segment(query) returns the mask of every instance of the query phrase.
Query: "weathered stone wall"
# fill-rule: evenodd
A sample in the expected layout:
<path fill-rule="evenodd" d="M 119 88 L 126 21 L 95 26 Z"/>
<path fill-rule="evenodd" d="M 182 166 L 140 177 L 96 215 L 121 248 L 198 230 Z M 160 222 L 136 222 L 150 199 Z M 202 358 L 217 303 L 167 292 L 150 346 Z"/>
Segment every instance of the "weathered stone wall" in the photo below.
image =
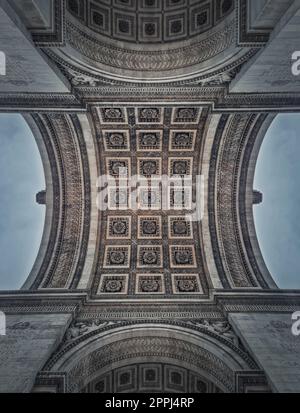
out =
<path fill-rule="evenodd" d="M 27 315 L 17 314 L 19 315 L 8 315 L 6 318 L 6 336 L 0 336 L 0 393 L 24 393 L 31 392 L 37 374 L 44 364 L 60 343 L 65 332 L 71 320 L 71 315 L 61 314 Z"/>
<path fill-rule="evenodd" d="M 300 394 L 300 338 L 293 335 L 291 329 L 292 325 L 291 314 L 287 313 L 283 314 L 276 313 L 270 314 L 248 313 L 248 314 L 237 313 L 229 315 L 229 320 L 234 330 L 238 334 L 246 348 L 251 353 L 261 369 L 265 372 L 270 384 L 275 392 L 286 393 L 295 392 Z"/>

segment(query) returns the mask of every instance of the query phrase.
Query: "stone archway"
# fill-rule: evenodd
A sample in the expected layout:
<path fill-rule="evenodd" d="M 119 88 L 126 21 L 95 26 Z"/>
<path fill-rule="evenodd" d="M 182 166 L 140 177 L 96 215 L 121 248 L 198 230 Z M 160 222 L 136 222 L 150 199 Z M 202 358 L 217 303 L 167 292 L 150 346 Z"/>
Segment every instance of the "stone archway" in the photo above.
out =
<path fill-rule="evenodd" d="M 237 384 L 237 375 L 245 373 L 260 374 L 256 365 L 252 359 L 239 344 L 237 338 L 226 323 L 222 322 L 208 323 L 184 323 L 180 322 L 168 323 L 107 323 L 100 323 L 82 324 L 73 327 L 67 332 L 63 346 L 49 360 L 40 374 L 37 389 L 40 382 L 51 384 L 51 377 L 65 377 L 65 392 L 75 392 L 86 391 L 97 392 L 147 391 L 147 387 L 157 391 L 200 392 L 201 388 L 205 392 L 235 392 Z M 148 374 L 154 377 L 147 380 L 145 369 L 149 370 Z M 165 371 L 161 376 L 156 375 L 158 371 Z"/>

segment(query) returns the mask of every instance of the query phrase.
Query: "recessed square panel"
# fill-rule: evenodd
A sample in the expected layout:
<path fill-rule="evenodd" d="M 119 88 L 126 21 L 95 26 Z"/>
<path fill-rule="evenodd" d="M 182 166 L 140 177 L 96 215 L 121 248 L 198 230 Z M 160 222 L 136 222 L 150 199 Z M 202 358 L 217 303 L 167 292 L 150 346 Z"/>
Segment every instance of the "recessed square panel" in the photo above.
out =
<path fill-rule="evenodd" d="M 175 152 L 177 152 L 194 151 L 195 147 L 196 137 L 197 131 L 195 130 L 171 130 L 170 133 L 169 150 Z"/>
<path fill-rule="evenodd" d="M 162 206 L 162 202 L 161 189 L 159 188 L 139 187 L 138 190 L 138 208 L 142 210 L 160 210 Z"/>
<path fill-rule="evenodd" d="M 177 245 L 179 246 L 171 246 L 169 247 L 170 259 L 170 267 L 173 268 L 196 268 L 197 266 L 195 251 L 195 249 L 193 245 L 189 246 L 183 246 Z"/>
<path fill-rule="evenodd" d="M 126 151 L 130 151 L 130 140 L 129 131 L 127 130 L 104 130 L 103 133 L 103 139 L 105 151 L 110 152 L 116 151 L 119 152 Z"/>
<path fill-rule="evenodd" d="M 170 157 L 169 160 L 169 177 L 178 176 L 182 177 L 187 176 L 192 176 L 193 158 Z"/>
<path fill-rule="evenodd" d="M 162 268 L 163 264 L 163 257 L 162 246 L 146 245 L 142 245 L 144 246 L 138 246 L 138 262 L 137 267 L 140 268 Z"/>
<path fill-rule="evenodd" d="M 150 364 L 145 364 L 139 365 L 140 388 L 140 391 L 146 391 L 161 390 L 163 387 L 163 380 L 162 365 L 160 364 L 152 364 L 148 363 Z"/>
<path fill-rule="evenodd" d="M 162 8 L 163 2 L 160 0 L 138 0 L 138 7 L 139 11 L 146 12 L 160 12 Z"/>
<path fill-rule="evenodd" d="M 234 7 L 234 0 L 216 0 L 216 14 L 215 12 L 216 18 L 216 22 L 217 22 L 222 19 L 228 15 L 233 11 Z"/>
<path fill-rule="evenodd" d="M 136 0 L 113 0 L 113 6 L 115 6 L 117 8 L 121 8 L 125 10 L 131 10 L 135 11 L 136 9 Z"/>
<path fill-rule="evenodd" d="M 123 246 L 119 245 L 121 246 L 108 246 L 105 248 L 105 252 L 103 268 L 129 268 L 130 263 L 130 259 L 131 247 L 129 246 Z"/>
<path fill-rule="evenodd" d="M 86 19 L 86 3 L 80 0 L 68 0 L 67 3 L 67 7 L 68 11 L 79 19 L 83 21 L 87 20 Z"/>
<path fill-rule="evenodd" d="M 187 8 L 187 0 L 165 0 L 165 8 L 166 10 L 170 10 L 183 7 L 186 8 Z"/>
<path fill-rule="evenodd" d="M 126 12 L 114 11 L 113 14 L 114 23 L 113 28 L 113 36 L 116 38 L 121 40 L 136 41 L 136 16 L 137 15 Z"/>
<path fill-rule="evenodd" d="M 107 204 L 108 210 L 115 211 L 126 211 L 130 208 L 131 204 L 130 193 L 130 188 L 124 187 L 110 187 L 109 185 L 108 190 L 108 202 Z"/>
<path fill-rule="evenodd" d="M 151 178 L 161 178 L 162 170 L 162 163 L 161 158 L 138 158 L 137 161 L 137 165 L 138 175 L 142 177 Z"/>
<path fill-rule="evenodd" d="M 136 284 L 136 294 L 163 294 L 165 293 L 165 289 L 164 285 L 163 276 L 162 274 L 139 274 L 137 275 Z"/>
<path fill-rule="evenodd" d="M 138 239 L 161 239 L 162 237 L 162 224 L 161 217 L 159 216 L 139 216 L 138 219 Z"/>
<path fill-rule="evenodd" d="M 161 151 L 162 149 L 163 131 L 161 130 L 138 130 L 137 133 L 137 149 L 138 151 L 151 152 Z"/>
<path fill-rule="evenodd" d="M 169 13 L 165 14 L 165 26 L 164 30 L 165 30 L 164 34 L 166 42 L 167 41 L 178 40 L 187 37 L 188 34 L 187 29 L 187 11 L 182 11 L 184 12 L 176 13 Z"/>
<path fill-rule="evenodd" d="M 138 19 L 139 40 L 142 44 L 144 42 L 149 43 L 153 43 L 162 42 L 162 18 L 161 14 L 152 15 L 148 14 L 139 14 Z"/>
<path fill-rule="evenodd" d="M 187 388 L 187 370 L 176 367 L 166 365 L 168 366 L 164 366 L 164 372 L 166 384 L 165 386 L 165 390 L 171 392 L 180 392 L 184 393 L 186 388 Z"/>
<path fill-rule="evenodd" d="M 205 380 L 204 382 L 203 377 L 200 377 L 196 375 L 192 375 L 194 376 L 191 376 L 191 392 L 194 393 L 208 393 L 209 389 L 209 385 Z"/>
<path fill-rule="evenodd" d="M 115 295 L 122 294 L 122 295 L 128 293 L 128 274 L 114 275 L 116 274 L 109 274 L 105 275 L 102 275 L 101 278 L 99 287 L 97 295 L 98 294 L 111 294 Z"/>
<path fill-rule="evenodd" d="M 131 176 L 131 160 L 132 159 L 128 158 L 118 157 L 120 158 L 107 158 L 106 161 L 107 174 L 117 179 L 129 177 Z"/>
<path fill-rule="evenodd" d="M 91 384 L 91 391 L 93 394 L 98 393 L 111 393 L 112 391 L 112 372 L 108 372 L 105 376 L 101 376 L 101 378 L 96 379 L 96 381 Z"/>
<path fill-rule="evenodd" d="M 193 239 L 193 234 L 192 223 L 191 218 L 190 218 L 183 216 L 169 216 L 168 219 L 169 228 L 169 232 L 168 234 L 170 239 Z"/>
<path fill-rule="evenodd" d="M 178 187 L 174 186 L 169 187 L 169 191 L 168 196 L 169 194 L 168 205 L 169 209 L 172 209 L 180 211 L 187 210 L 191 210 L 192 208 L 192 187 L 188 186 L 182 186 Z"/>
<path fill-rule="evenodd" d="M 119 369 L 114 372 L 114 381 L 115 385 L 114 389 L 114 393 L 137 392 L 137 382 L 138 384 L 137 375 L 137 366 L 126 366 L 126 367 Z"/>
<path fill-rule="evenodd" d="M 107 239 L 131 239 L 131 216 L 109 216 L 107 222 Z"/>
<path fill-rule="evenodd" d="M 201 111 L 199 108 L 189 107 L 179 107 L 173 109 L 172 119 L 172 123 L 175 124 L 198 124 L 200 120 Z"/>
<path fill-rule="evenodd" d="M 203 292 L 198 274 L 173 274 L 172 277 L 172 285 L 173 293 L 176 294 L 203 294 Z"/>
<path fill-rule="evenodd" d="M 127 113 L 125 109 L 124 108 L 114 107 L 104 107 L 99 109 L 100 121 L 105 124 L 109 123 L 118 124 L 128 123 Z"/>
<path fill-rule="evenodd" d="M 89 13 L 89 21 L 88 23 L 89 27 L 105 35 L 109 36 L 111 33 L 111 21 L 110 8 L 104 6 L 100 6 L 94 3 L 90 2 Z"/>
<path fill-rule="evenodd" d="M 198 6 L 197 5 L 190 8 L 190 34 L 193 35 L 202 33 L 208 30 L 213 27 L 213 3 L 214 2 L 210 1 L 205 3 Z"/>
<path fill-rule="evenodd" d="M 159 107 L 144 107 L 136 109 L 136 113 L 137 123 L 140 124 L 147 124 L 145 125 L 154 124 L 163 124 L 164 110 L 163 108 Z"/>

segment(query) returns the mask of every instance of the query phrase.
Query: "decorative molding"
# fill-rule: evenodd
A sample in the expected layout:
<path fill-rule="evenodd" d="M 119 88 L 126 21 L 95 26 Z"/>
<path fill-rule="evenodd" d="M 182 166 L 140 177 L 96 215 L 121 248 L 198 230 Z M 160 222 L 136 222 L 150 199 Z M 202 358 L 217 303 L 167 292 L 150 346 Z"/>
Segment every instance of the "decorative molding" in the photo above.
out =
<path fill-rule="evenodd" d="M 60 113 L 75 112 L 86 112 L 86 107 L 74 94 L 57 94 L 45 93 L 41 94 L 25 93 L 0 93 L 0 112 L 26 112 L 43 113 L 56 112 Z"/>
<path fill-rule="evenodd" d="M 75 389 L 73 387 L 82 374 L 92 377 L 94 373 L 102 368 L 106 365 L 114 362 L 118 362 L 124 359 L 143 356 L 168 357 L 186 362 L 190 366 L 194 365 L 208 371 L 230 391 L 234 391 L 233 387 L 229 389 L 228 386 L 231 381 L 228 376 L 229 372 L 228 367 L 219 359 L 210 352 L 187 341 L 182 341 L 178 339 L 162 337 L 134 337 L 114 342 L 113 346 L 106 345 L 89 354 L 68 372 L 68 391 L 72 393 Z M 119 322 L 117 323 L 97 321 L 79 322 L 75 322 L 66 333 L 64 340 L 60 347 L 57 351 L 45 365 L 44 370 L 49 371 L 53 369 L 60 359 L 88 342 L 94 337 L 105 332 L 106 337 L 108 332 L 112 334 L 116 328 L 132 327 L 133 328 L 139 324 L 150 324 L 154 328 L 162 325 L 188 329 L 201 334 L 203 338 L 206 336 L 216 340 L 219 344 L 228 348 L 245 362 L 252 369 L 257 370 L 257 365 L 252 359 L 243 349 L 239 348 L 239 344 L 237 339 L 231 331 L 228 325 L 224 321 L 216 322 L 211 324 L 203 320 L 191 323 L 186 323 L 178 321 L 167 321 L 169 322 L 145 320 L 139 323 L 133 322 Z M 87 371 L 80 373 L 82 364 L 92 366 L 92 370 Z M 176 348 L 181 342 L 185 350 L 180 350 Z M 223 372 L 227 371 L 226 378 L 220 375 L 221 369 Z M 94 360 L 87 363 L 86 357 Z M 97 357 L 100 350 L 102 357 Z M 205 360 L 209 360 L 209 364 L 206 364 Z M 172 348 L 172 352 L 167 350 Z M 106 350 L 110 353 L 106 355 Z M 133 348 L 135 354 L 132 354 Z"/>
<path fill-rule="evenodd" d="M 132 81 L 127 81 L 122 79 L 118 79 L 114 77 L 105 77 L 105 75 L 98 74 L 94 71 L 89 71 L 84 67 L 78 66 L 78 63 L 72 62 L 72 56 L 67 57 L 51 49 L 44 49 L 44 53 L 56 64 L 61 72 L 65 75 L 78 91 L 81 96 L 81 90 L 88 88 L 91 92 L 93 88 L 100 88 L 104 86 L 123 86 L 132 87 Z M 185 78 L 181 80 L 179 79 L 167 82 L 161 81 L 158 84 L 157 81 L 151 81 L 151 86 L 158 88 L 162 86 L 167 87 L 173 87 L 193 85 L 203 86 L 224 86 L 233 80 L 244 64 L 257 53 L 257 49 L 253 48 L 253 49 L 246 49 L 243 53 L 239 53 L 230 63 L 227 63 L 218 68 L 213 68 L 205 74 Z M 145 87 L 145 83 L 140 81 L 135 81 L 134 84 L 138 88 Z"/>
<path fill-rule="evenodd" d="M 235 24 L 233 19 L 226 27 L 214 33 L 208 38 L 192 45 L 176 49 L 172 49 L 172 51 L 141 51 L 125 49 L 104 43 L 94 36 L 92 37 L 69 21 L 67 24 L 67 40 L 70 45 L 84 56 L 98 63 L 123 70 L 146 71 L 156 72 L 167 71 L 193 66 L 212 58 L 228 48 L 229 46 L 234 44 L 235 36 Z"/>

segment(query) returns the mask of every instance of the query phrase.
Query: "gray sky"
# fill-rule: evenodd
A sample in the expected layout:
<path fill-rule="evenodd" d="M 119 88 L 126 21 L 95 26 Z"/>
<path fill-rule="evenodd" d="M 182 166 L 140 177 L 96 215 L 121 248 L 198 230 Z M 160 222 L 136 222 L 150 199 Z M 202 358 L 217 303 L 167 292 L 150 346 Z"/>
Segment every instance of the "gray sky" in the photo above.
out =
<path fill-rule="evenodd" d="M 256 228 L 261 249 L 266 263 L 274 279 L 281 288 L 300 288 L 300 158 L 300 114 L 283 114 L 276 117 L 268 131 L 259 154 L 254 187 L 262 192 L 264 196 L 263 204 L 254 207 Z"/>
<path fill-rule="evenodd" d="M 255 207 L 254 211 L 257 233 L 264 258 L 269 269 L 275 280 L 281 288 L 300 288 L 300 207 L 300 193 L 299 189 L 300 177 L 300 164 L 299 160 L 300 148 L 300 115 L 281 115 L 276 118 L 268 132 L 261 149 L 256 170 L 255 183 L 254 187 L 264 193 L 264 203 Z M 36 193 L 45 188 L 44 177 L 41 161 L 35 141 L 26 123 L 20 115 L 12 115 L 0 114 L 0 192 L 1 196 L 0 211 L 0 290 L 20 288 L 30 271 L 36 258 L 41 239 L 44 222 L 45 207 L 36 204 L 35 199 Z"/>
<path fill-rule="evenodd" d="M 26 279 L 34 263 L 41 240 L 44 222 L 45 207 L 35 204 L 35 194 L 45 188 L 44 174 L 42 164 L 36 143 L 29 128 L 21 115 L 0 114 L 0 232 L 0 289 L 4 290 L 20 288 Z"/>

